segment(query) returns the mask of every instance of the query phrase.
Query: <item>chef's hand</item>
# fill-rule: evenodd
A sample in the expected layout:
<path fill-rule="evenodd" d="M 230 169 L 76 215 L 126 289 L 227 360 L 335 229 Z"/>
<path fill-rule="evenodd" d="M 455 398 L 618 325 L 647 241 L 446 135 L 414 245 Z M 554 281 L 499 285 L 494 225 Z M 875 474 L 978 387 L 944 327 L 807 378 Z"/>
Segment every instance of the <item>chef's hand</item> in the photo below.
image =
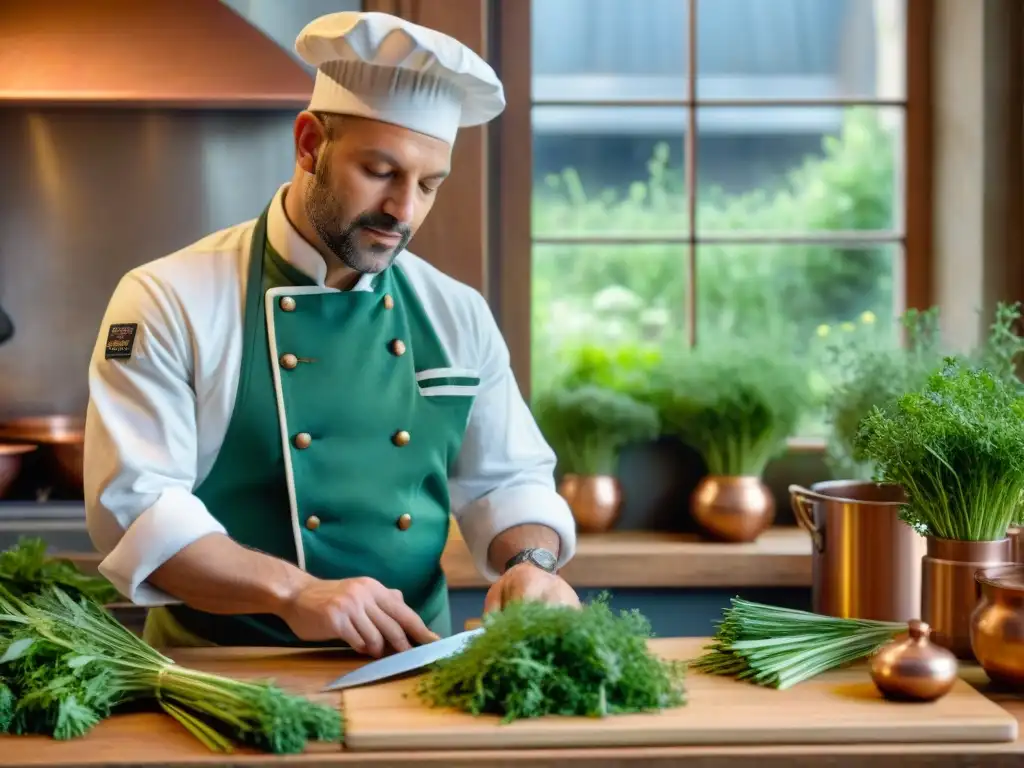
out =
<path fill-rule="evenodd" d="M 558 575 L 549 573 L 528 563 L 521 563 L 509 569 L 489 589 L 485 599 L 484 613 L 499 610 L 515 600 L 532 601 L 579 607 L 580 603 L 579 597 L 570 585 Z"/>
<path fill-rule="evenodd" d="M 381 657 L 388 646 L 398 652 L 411 649 L 413 643 L 418 645 L 438 640 L 439 636 L 429 630 L 417 613 L 405 603 L 401 592 L 389 589 L 374 579 L 361 577 L 341 580 L 312 580 L 300 588 L 279 614 L 300 639 L 313 642 L 340 639 L 349 644 L 355 651 L 375 657 Z"/>

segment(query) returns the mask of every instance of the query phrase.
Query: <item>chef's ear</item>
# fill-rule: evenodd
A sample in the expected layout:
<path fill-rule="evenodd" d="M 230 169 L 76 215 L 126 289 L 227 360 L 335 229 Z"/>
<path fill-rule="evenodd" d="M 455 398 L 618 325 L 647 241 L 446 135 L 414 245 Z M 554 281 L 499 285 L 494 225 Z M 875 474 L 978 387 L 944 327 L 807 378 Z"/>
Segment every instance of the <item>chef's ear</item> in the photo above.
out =
<path fill-rule="evenodd" d="M 304 111 L 296 118 L 294 126 L 294 135 L 296 154 L 296 163 L 305 172 L 311 174 L 315 172 L 318 157 L 324 145 L 329 138 L 328 133 L 328 126 L 314 113 Z"/>

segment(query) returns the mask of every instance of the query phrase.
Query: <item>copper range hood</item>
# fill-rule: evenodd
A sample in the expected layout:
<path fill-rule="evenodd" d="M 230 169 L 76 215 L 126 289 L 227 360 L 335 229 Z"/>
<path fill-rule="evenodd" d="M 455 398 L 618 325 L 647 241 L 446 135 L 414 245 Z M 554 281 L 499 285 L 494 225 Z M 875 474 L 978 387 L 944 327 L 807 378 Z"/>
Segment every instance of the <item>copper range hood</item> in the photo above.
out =
<path fill-rule="evenodd" d="M 203 108 L 300 108 L 308 103 L 313 80 L 285 50 L 219 0 L 0 0 L 0 106 L 14 105 Z"/>

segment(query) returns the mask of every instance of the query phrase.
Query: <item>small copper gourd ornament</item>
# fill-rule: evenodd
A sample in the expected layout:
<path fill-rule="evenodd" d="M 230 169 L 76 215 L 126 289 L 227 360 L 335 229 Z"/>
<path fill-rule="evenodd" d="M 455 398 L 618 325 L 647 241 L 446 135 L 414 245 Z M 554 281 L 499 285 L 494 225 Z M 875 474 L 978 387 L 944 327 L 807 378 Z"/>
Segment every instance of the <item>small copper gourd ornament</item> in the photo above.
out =
<path fill-rule="evenodd" d="M 908 634 L 892 641 L 878 650 L 871 660 L 870 669 L 873 682 L 887 700 L 927 702 L 936 700 L 949 693 L 958 678 L 958 663 L 954 653 L 929 641 L 930 627 L 924 622 L 916 619 L 908 622 Z"/>

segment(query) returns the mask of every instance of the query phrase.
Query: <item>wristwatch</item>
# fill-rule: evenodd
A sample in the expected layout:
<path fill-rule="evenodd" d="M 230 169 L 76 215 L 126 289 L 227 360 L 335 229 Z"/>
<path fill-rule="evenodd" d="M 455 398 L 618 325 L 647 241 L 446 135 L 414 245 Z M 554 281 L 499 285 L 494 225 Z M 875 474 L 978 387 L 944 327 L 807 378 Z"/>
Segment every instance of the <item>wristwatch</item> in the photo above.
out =
<path fill-rule="evenodd" d="M 557 559 L 556 555 L 547 549 L 539 548 L 529 548 L 522 550 L 510 559 L 506 564 L 504 570 L 507 571 L 516 565 L 523 563 L 528 563 L 545 571 L 550 573 L 554 573 L 557 563 Z"/>

